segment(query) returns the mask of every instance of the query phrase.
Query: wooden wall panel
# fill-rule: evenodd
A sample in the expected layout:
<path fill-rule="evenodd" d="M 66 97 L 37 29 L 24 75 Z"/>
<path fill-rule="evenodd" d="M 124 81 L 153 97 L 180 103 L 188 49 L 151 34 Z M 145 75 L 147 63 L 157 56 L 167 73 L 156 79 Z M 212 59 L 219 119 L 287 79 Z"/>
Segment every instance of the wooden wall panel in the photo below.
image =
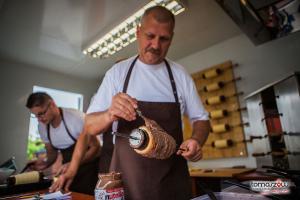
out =
<path fill-rule="evenodd" d="M 208 139 L 203 148 L 203 159 L 227 158 L 228 157 L 243 157 L 247 156 L 247 152 L 246 143 L 242 142 L 245 139 L 242 119 L 241 117 L 239 100 L 238 96 L 241 94 L 237 91 L 236 84 L 233 69 L 233 65 L 231 61 L 226 61 L 226 62 L 210 67 L 202 71 L 192 74 L 192 77 L 194 81 L 201 99 L 205 108 L 209 112 L 220 109 L 225 109 L 228 111 L 228 115 L 222 118 L 218 119 L 210 119 L 211 126 L 214 126 L 218 124 L 227 124 L 231 127 L 228 131 L 221 133 L 210 133 Z M 229 139 L 234 142 L 232 146 L 224 148 L 218 148 L 212 147 L 212 143 L 217 140 L 221 140 L 222 139 Z M 204 102 L 209 98 L 221 95 L 225 96 L 225 101 L 215 105 L 208 105 Z M 224 83 L 224 87 L 214 91 L 207 92 L 202 89 L 206 86 L 220 81 Z M 184 117 L 184 139 L 190 138 L 192 129 L 187 118 L 188 117 Z M 207 79 L 203 78 L 203 74 L 208 74 L 206 73 L 217 69 L 221 71 L 221 73 L 215 77 Z"/>

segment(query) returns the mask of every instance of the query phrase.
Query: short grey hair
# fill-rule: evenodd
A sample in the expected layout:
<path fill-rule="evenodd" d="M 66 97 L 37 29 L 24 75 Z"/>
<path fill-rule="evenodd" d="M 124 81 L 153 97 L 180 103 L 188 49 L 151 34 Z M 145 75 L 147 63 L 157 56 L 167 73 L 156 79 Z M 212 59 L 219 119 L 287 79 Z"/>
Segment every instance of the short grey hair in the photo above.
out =
<path fill-rule="evenodd" d="M 141 19 L 141 25 L 142 25 L 145 18 L 151 14 L 154 18 L 157 21 L 161 23 L 172 23 L 173 29 L 175 25 L 175 19 L 174 15 L 171 11 L 166 8 L 162 6 L 154 6 L 145 10 L 145 11 Z"/>

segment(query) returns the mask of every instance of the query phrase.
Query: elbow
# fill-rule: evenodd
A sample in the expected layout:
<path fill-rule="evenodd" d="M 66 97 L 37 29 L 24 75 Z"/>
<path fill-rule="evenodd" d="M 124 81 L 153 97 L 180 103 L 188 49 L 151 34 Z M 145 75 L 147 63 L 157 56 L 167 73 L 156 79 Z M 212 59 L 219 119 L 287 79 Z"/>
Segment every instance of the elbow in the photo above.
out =
<path fill-rule="evenodd" d="M 85 133 L 89 135 L 95 136 L 99 133 L 96 131 L 96 126 L 90 118 L 90 116 L 87 116 L 85 120 L 85 124 L 84 127 Z"/>
<path fill-rule="evenodd" d="M 111 126 L 112 121 L 110 119 L 108 112 L 100 112 L 98 113 L 93 113 L 86 116 L 85 121 L 85 131 L 87 134 L 95 136 L 105 131 L 110 124 Z"/>

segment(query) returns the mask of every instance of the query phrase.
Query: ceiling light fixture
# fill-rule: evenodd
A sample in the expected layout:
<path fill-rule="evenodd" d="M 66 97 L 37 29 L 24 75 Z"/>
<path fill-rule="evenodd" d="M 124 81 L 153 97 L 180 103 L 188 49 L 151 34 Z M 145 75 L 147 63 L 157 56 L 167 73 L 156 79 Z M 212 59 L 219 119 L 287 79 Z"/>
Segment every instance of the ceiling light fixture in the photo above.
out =
<path fill-rule="evenodd" d="M 174 15 L 177 15 L 185 10 L 184 6 L 177 0 L 153 0 L 147 4 L 141 9 L 128 18 L 101 38 L 83 50 L 83 54 L 88 55 L 94 58 L 106 58 L 112 55 L 136 40 L 136 29 L 145 10 L 150 7 L 157 5 L 163 6 L 170 10 Z"/>

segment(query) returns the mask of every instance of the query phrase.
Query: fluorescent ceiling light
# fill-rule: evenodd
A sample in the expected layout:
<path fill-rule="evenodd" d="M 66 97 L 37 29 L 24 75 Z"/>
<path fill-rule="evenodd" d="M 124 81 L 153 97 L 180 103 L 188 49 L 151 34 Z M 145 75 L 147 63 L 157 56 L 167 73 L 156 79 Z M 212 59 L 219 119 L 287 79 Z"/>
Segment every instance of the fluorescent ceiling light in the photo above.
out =
<path fill-rule="evenodd" d="M 157 5 L 163 6 L 170 10 L 174 15 L 177 15 L 185 10 L 184 6 L 177 0 L 152 0 L 146 5 L 131 16 L 125 20 L 120 24 L 98 40 L 83 50 L 83 54 L 88 55 L 94 58 L 106 58 L 111 55 L 112 55 L 136 40 L 136 29 L 145 10 L 150 7 Z"/>

